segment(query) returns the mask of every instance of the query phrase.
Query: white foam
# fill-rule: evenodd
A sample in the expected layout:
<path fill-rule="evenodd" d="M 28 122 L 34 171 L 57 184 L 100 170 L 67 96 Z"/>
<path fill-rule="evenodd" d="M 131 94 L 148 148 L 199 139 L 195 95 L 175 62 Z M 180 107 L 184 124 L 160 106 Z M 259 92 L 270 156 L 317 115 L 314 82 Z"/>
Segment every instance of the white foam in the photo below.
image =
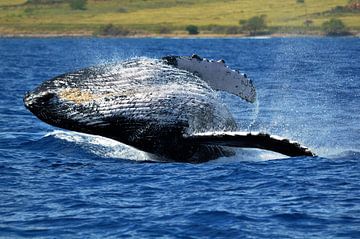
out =
<path fill-rule="evenodd" d="M 222 163 L 243 162 L 259 162 L 273 160 L 277 160 L 281 159 L 288 158 L 288 157 L 281 154 L 270 151 L 265 151 L 265 150 L 246 148 L 248 149 L 240 148 L 232 148 L 234 149 L 236 153 L 234 156 L 228 157 L 222 157 L 216 160 L 208 162 L 211 163 Z"/>
<path fill-rule="evenodd" d="M 58 130 L 54 131 L 46 134 L 45 137 L 51 136 L 56 138 L 77 144 L 81 147 L 88 151 L 101 157 L 106 157 L 122 159 L 127 159 L 137 161 L 156 161 L 156 157 L 152 155 L 116 141 L 111 139 L 99 136 L 86 134 L 82 133 Z"/>
<path fill-rule="evenodd" d="M 244 37 L 244 39 L 249 39 L 260 40 L 271 39 L 274 37 L 268 36 L 253 36 L 249 37 Z"/>

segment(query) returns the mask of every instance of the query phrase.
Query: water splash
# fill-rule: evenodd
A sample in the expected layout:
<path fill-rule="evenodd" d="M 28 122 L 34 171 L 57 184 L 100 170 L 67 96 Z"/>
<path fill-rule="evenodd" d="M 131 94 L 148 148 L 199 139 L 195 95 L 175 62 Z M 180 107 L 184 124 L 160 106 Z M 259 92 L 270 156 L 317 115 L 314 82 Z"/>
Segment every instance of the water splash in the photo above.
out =
<path fill-rule="evenodd" d="M 91 135 L 75 132 L 56 130 L 46 134 L 44 137 L 52 137 L 76 144 L 88 151 L 96 155 L 101 157 L 112 158 L 125 159 L 137 161 L 157 161 L 156 157 L 145 152 L 138 150 L 134 148 L 111 139 L 99 136 Z"/>
<path fill-rule="evenodd" d="M 255 124 L 259 114 L 259 107 L 260 105 L 258 96 L 256 96 L 256 98 L 255 103 L 254 101 L 255 106 L 251 114 L 252 114 L 250 118 L 251 119 L 252 119 L 250 123 L 249 124 L 247 129 L 250 131 Z"/>
<path fill-rule="evenodd" d="M 235 152 L 235 155 L 228 157 L 222 157 L 216 160 L 211 162 L 218 163 L 222 163 L 243 162 L 259 162 L 273 160 L 278 160 L 288 158 L 288 156 L 285 156 L 281 154 L 269 151 L 262 150 L 258 149 L 254 149 L 246 148 L 247 149 L 239 148 L 234 148 Z"/>

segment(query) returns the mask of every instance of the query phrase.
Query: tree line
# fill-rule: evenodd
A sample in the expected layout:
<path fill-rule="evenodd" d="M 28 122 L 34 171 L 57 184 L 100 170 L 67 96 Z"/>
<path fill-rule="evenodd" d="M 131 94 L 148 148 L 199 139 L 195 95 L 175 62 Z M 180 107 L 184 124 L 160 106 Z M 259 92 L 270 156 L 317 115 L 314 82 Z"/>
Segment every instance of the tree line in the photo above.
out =
<path fill-rule="evenodd" d="M 27 3 L 30 4 L 51 4 L 64 3 L 68 3 L 71 8 L 71 9 L 76 10 L 86 10 L 87 0 L 27 0 Z"/>

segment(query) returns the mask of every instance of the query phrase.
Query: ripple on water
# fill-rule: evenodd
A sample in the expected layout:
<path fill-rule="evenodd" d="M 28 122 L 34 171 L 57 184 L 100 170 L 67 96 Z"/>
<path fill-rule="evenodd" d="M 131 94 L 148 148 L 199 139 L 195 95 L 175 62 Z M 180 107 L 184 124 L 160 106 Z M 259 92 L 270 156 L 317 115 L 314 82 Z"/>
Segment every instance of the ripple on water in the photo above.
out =
<path fill-rule="evenodd" d="M 0 67 L 0 186 L 0 237 L 9 238 L 29 237 L 110 238 L 128 237 L 139 238 L 308 238 L 360 238 L 360 182 L 358 177 L 360 169 L 360 146 L 358 138 L 360 116 L 358 112 L 359 98 L 359 38 L 331 38 L 211 39 L 85 39 L 62 38 L 58 39 L 0 39 L 1 62 Z M 23 107 L 22 98 L 27 90 L 32 89 L 42 81 L 62 73 L 115 59 L 123 59 L 135 55 L 157 57 L 168 54 L 189 55 L 189 52 L 216 59 L 224 58 L 229 66 L 247 73 L 258 89 L 258 106 L 247 105 L 228 94 L 220 94 L 243 130 L 264 131 L 298 140 L 315 151 L 320 157 L 307 157 L 287 158 L 270 152 L 255 150 L 236 150 L 235 156 L 197 165 L 177 163 L 147 163 L 151 156 L 108 139 L 55 129 L 39 121 Z"/>

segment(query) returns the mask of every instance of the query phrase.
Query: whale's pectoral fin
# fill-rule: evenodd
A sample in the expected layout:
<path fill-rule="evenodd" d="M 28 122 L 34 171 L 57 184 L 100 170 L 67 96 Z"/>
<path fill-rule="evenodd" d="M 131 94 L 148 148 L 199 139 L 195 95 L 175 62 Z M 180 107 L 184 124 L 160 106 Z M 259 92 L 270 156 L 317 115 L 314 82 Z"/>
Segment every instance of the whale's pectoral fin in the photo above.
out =
<path fill-rule="evenodd" d="M 236 95 L 249 102 L 255 102 L 256 98 L 256 91 L 251 80 L 247 78 L 246 74 L 242 74 L 238 71 L 233 70 L 226 66 L 224 60 L 213 61 L 202 58 L 197 55 L 193 55 L 192 57 L 176 56 L 169 56 L 163 57 L 164 62 L 175 67 L 192 73 L 199 77 L 207 83 L 212 89 L 216 90 L 225 91 L 232 94 Z"/>
<path fill-rule="evenodd" d="M 280 153 L 289 156 L 293 157 L 298 156 L 317 156 L 308 148 L 300 145 L 299 143 L 290 141 L 287 139 L 282 138 L 263 133 L 233 132 L 209 132 L 207 133 L 201 133 L 190 135 L 185 136 L 186 140 L 195 143 L 199 144 L 212 145 L 217 145 L 233 147 L 254 148 L 268 150 Z"/>

